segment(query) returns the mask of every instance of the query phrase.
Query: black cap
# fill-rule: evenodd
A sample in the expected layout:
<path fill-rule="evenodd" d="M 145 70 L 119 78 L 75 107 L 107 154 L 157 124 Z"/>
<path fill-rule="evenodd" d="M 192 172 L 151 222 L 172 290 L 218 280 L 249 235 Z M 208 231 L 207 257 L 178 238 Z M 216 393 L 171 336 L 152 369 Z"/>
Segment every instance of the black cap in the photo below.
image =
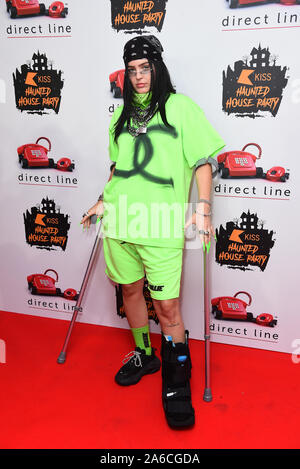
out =
<path fill-rule="evenodd" d="M 123 58 L 126 67 L 130 61 L 139 59 L 146 58 L 152 61 L 162 61 L 162 56 L 163 48 L 159 40 L 154 36 L 151 35 L 147 36 L 138 36 L 132 39 L 125 44 Z"/>

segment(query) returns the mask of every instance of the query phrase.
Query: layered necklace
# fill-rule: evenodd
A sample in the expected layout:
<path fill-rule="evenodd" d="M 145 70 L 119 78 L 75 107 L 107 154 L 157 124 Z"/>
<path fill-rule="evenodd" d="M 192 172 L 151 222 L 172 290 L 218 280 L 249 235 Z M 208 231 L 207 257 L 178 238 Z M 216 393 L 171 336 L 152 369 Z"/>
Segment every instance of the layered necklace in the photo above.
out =
<path fill-rule="evenodd" d="M 141 134 L 145 134 L 147 131 L 147 127 L 148 123 L 152 118 L 156 111 L 156 106 L 154 111 L 149 114 L 150 108 L 150 102 L 145 108 L 145 104 L 150 100 L 151 102 L 151 95 L 147 94 L 135 94 L 133 104 L 130 110 L 130 122 L 128 126 L 128 130 L 130 134 L 134 137 L 136 137 Z"/>

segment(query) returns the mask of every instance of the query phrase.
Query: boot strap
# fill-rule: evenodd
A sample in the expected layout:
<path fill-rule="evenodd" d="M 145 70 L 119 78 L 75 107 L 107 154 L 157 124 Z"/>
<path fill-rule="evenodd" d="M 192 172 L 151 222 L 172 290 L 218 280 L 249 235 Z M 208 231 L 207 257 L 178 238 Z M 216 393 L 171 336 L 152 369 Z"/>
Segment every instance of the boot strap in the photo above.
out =
<path fill-rule="evenodd" d="M 181 415 L 187 417 L 185 416 L 193 415 L 193 409 L 191 405 L 190 401 L 170 401 L 172 402 L 167 402 L 166 407 L 166 411 L 169 417 L 172 416 L 176 418 L 177 418 Z"/>
<path fill-rule="evenodd" d="M 191 394 L 189 385 L 184 387 L 183 386 L 181 387 L 168 387 L 166 391 L 164 391 L 163 396 L 163 398 L 167 400 L 169 402 L 179 399 L 181 400 L 186 399 L 190 400 L 191 398 Z"/>
<path fill-rule="evenodd" d="M 168 417 L 174 417 L 178 419 L 182 416 L 188 417 L 194 413 L 191 403 L 191 397 L 190 386 L 186 385 L 185 387 L 171 388 L 167 388 L 167 392 L 163 392 L 163 398 L 165 411 Z"/>

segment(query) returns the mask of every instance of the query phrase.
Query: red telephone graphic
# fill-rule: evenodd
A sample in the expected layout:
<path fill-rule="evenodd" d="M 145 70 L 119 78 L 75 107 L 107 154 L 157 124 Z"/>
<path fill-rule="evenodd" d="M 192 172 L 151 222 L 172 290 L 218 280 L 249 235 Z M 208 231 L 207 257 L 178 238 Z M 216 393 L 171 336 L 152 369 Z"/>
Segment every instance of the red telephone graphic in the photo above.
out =
<path fill-rule="evenodd" d="M 265 174 L 262 167 L 256 167 L 256 160 L 261 158 L 262 151 L 260 146 L 255 143 L 249 143 L 243 147 L 242 151 L 235 151 L 225 152 L 217 156 L 220 175 L 223 178 L 230 178 L 253 177 L 266 179 L 275 182 L 286 182 L 289 177 L 289 173 L 287 173 L 283 167 L 277 166 L 271 168 Z M 254 146 L 259 150 L 258 157 L 244 150 L 249 146 Z"/>
<path fill-rule="evenodd" d="M 22 168 L 35 167 L 47 167 L 54 168 L 54 159 L 48 158 L 48 154 L 51 150 L 51 143 L 49 139 L 45 137 L 41 137 L 37 139 L 36 144 L 27 144 L 20 146 L 17 150 L 19 157 L 19 161 L 22 167 Z M 46 140 L 48 143 L 48 149 L 44 146 L 37 144 L 41 140 Z"/>
<path fill-rule="evenodd" d="M 65 8 L 63 2 L 59 1 L 54 1 L 50 6 L 47 13 L 50 17 L 57 18 L 65 18 L 68 12 L 68 8 Z"/>
<path fill-rule="evenodd" d="M 37 0 L 6 0 L 7 11 L 10 15 L 11 18 L 15 18 L 25 16 L 29 16 L 44 15 L 56 18 L 64 18 L 68 12 L 68 8 L 65 8 L 63 2 L 59 1 L 56 1 L 51 4 L 48 10 L 46 8 L 44 3 L 41 3 Z"/>
<path fill-rule="evenodd" d="M 227 296 L 215 298 L 211 299 L 212 309 L 212 314 L 216 319 L 235 320 L 254 322 L 262 326 L 266 326 L 273 327 L 277 324 L 277 320 L 275 320 L 271 314 L 261 314 L 255 318 L 254 318 L 252 313 L 247 312 L 246 308 L 251 304 L 252 298 L 250 294 L 244 291 L 239 291 L 232 297 Z M 248 298 L 248 303 L 236 297 L 241 294 L 245 294 Z"/>
<path fill-rule="evenodd" d="M 60 288 L 57 288 L 55 284 L 58 282 L 58 275 L 56 271 L 52 269 L 48 269 L 42 274 L 34 274 L 27 276 L 28 287 L 31 293 L 35 295 L 59 296 L 71 300 L 77 300 L 78 294 L 75 289 L 69 288 L 63 292 L 62 292 Z M 53 272 L 56 276 L 55 280 L 52 276 L 46 275 L 49 272 Z"/>
<path fill-rule="evenodd" d="M 263 177 L 263 169 L 259 167 L 257 168 L 255 164 L 257 159 L 260 159 L 262 151 L 260 146 L 255 143 L 248 143 L 243 147 L 242 151 L 236 151 L 226 152 L 219 155 L 217 159 L 219 164 L 219 168 L 220 174 L 222 178 L 235 177 Z M 255 146 L 259 151 L 258 157 L 248 152 L 245 152 L 245 149 L 249 146 Z"/>
<path fill-rule="evenodd" d="M 54 168 L 63 171 L 72 171 L 75 166 L 69 158 L 64 157 L 59 160 L 56 164 L 53 159 L 48 157 L 48 154 L 51 150 L 51 143 L 49 139 L 45 137 L 39 137 L 34 145 L 33 143 L 23 145 L 18 147 L 17 151 L 19 158 L 19 162 L 23 168 Z M 46 140 L 48 144 L 48 148 L 37 143 L 41 140 Z"/>
<path fill-rule="evenodd" d="M 287 6 L 288 5 L 295 5 L 300 3 L 300 1 L 298 0 L 227 0 L 229 3 L 229 8 L 236 8 L 239 6 L 251 5 L 252 4 L 256 5 L 260 3 L 280 3 Z"/>
<path fill-rule="evenodd" d="M 277 167 L 272 167 L 272 168 L 268 170 L 265 177 L 269 180 L 275 182 L 285 182 L 289 177 L 289 173 L 286 173 L 284 168 L 279 166 L 275 166 Z"/>
<path fill-rule="evenodd" d="M 113 97 L 116 98 L 120 98 L 123 96 L 124 80 L 125 71 L 126 70 L 122 69 L 114 72 L 109 75 L 110 87 L 111 92 L 113 93 Z"/>

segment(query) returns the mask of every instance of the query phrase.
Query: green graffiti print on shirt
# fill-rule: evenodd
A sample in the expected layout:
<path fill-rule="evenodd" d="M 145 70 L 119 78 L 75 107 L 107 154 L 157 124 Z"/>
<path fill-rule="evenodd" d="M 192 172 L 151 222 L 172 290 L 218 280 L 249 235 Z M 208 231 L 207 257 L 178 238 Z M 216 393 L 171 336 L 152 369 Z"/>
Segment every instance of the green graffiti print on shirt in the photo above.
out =
<path fill-rule="evenodd" d="M 139 174 L 149 181 L 160 184 L 164 184 L 174 186 L 173 178 L 168 179 L 153 175 L 147 171 L 145 169 L 153 157 L 154 153 L 153 148 L 149 134 L 151 135 L 152 132 L 162 132 L 171 136 L 174 138 L 178 138 L 178 134 L 176 130 L 172 128 L 163 127 L 159 125 L 155 125 L 147 128 L 147 133 L 143 133 L 136 137 L 135 142 L 133 158 L 133 170 L 127 170 L 115 169 L 114 175 L 123 178 L 128 178 L 134 175 Z M 144 151 L 144 157 L 142 161 L 139 161 L 139 155 L 142 153 L 141 150 L 142 147 Z M 128 131 L 125 128 L 122 132 L 123 133 Z"/>

